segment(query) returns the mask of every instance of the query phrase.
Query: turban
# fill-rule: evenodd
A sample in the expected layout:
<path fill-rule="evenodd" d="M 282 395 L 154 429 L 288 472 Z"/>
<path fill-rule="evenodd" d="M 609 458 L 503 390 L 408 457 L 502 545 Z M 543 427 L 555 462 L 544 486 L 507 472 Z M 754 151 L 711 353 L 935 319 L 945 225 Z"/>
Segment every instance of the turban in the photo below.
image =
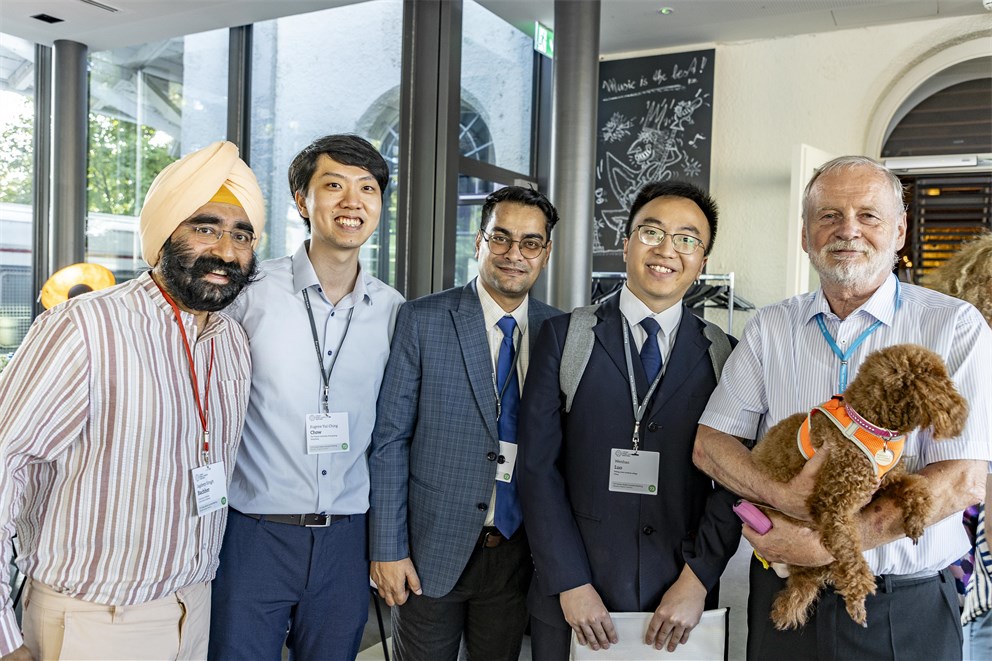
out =
<path fill-rule="evenodd" d="M 171 164 L 161 171 L 148 189 L 140 215 L 140 235 L 144 260 L 153 267 L 157 264 L 162 247 L 176 229 L 198 209 L 211 201 L 223 185 L 235 197 L 245 211 L 256 235 L 260 236 L 264 228 L 265 214 L 263 196 L 254 175 L 245 162 L 240 159 L 237 146 L 228 141 L 218 141 Z"/>

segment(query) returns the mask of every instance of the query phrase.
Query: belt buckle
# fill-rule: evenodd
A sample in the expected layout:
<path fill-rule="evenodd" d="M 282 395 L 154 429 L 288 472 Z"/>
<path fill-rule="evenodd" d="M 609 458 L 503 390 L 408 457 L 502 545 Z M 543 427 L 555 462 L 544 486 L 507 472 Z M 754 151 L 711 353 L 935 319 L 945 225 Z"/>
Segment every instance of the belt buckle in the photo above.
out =
<path fill-rule="evenodd" d="M 300 525 L 308 528 L 327 527 L 331 524 L 331 516 L 324 514 L 300 514 Z M 314 523 L 307 523 L 307 517 L 313 517 L 318 522 Z"/>
<path fill-rule="evenodd" d="M 482 541 L 482 546 L 485 548 L 494 548 L 500 545 L 503 540 L 501 533 L 497 531 L 486 531 L 483 536 Z"/>

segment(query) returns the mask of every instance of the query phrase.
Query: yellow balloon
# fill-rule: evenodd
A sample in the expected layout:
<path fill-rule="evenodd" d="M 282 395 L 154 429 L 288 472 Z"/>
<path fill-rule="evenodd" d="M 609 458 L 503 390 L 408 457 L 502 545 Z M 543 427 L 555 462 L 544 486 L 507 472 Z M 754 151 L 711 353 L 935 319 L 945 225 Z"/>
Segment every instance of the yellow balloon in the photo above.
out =
<path fill-rule="evenodd" d="M 86 287 L 93 291 L 103 289 L 115 285 L 116 280 L 112 272 L 104 266 L 92 263 L 78 263 L 59 270 L 50 277 L 44 285 L 41 291 L 41 302 L 46 310 L 69 299 L 70 290 L 76 288 L 86 291 Z"/>

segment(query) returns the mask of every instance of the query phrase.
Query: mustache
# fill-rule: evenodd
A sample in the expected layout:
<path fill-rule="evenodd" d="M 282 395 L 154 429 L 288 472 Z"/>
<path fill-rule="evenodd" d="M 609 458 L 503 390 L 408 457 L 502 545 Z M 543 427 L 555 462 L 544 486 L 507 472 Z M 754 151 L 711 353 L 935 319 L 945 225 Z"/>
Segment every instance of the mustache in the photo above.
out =
<path fill-rule="evenodd" d="M 870 255 L 874 253 L 874 250 L 866 243 L 862 241 L 852 240 L 837 240 L 823 247 L 823 252 L 829 252 L 841 250 L 846 251 L 859 251 L 864 252 Z"/>
<path fill-rule="evenodd" d="M 212 272 L 220 272 L 229 278 L 231 284 L 242 286 L 249 284 L 253 279 L 256 269 L 251 265 L 246 269 L 241 268 L 237 263 L 227 262 L 216 257 L 206 256 L 200 256 L 188 268 L 191 277 L 198 278 Z"/>

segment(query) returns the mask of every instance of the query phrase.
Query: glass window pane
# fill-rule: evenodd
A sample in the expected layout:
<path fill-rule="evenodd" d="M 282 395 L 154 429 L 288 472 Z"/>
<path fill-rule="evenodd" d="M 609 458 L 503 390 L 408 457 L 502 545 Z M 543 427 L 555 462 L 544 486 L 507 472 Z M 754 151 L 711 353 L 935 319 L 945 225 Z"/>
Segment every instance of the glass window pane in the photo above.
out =
<path fill-rule="evenodd" d="M 396 213 L 399 124 L 399 94 L 402 36 L 402 0 L 375 0 L 254 24 L 253 29 L 251 161 L 268 204 L 267 238 L 260 247 L 260 257 L 271 258 L 293 253 L 307 235 L 288 187 L 287 172 L 293 157 L 314 139 L 331 133 L 355 133 L 369 140 L 386 158 L 391 174 L 378 229 L 361 250 L 362 266 L 387 283 L 395 282 Z"/>
<path fill-rule="evenodd" d="M 137 217 L 146 192 L 154 177 L 167 165 L 183 155 L 226 137 L 227 85 L 229 31 L 224 29 L 91 54 L 90 59 L 90 92 L 87 227 L 87 261 L 98 263 L 112 270 L 119 281 L 130 279 L 146 266 L 141 257 Z"/>
<path fill-rule="evenodd" d="M 532 38 L 472 0 L 466 0 L 463 7 L 461 82 L 462 114 L 461 154 L 523 174 L 530 174 L 534 52 Z M 483 133 L 469 120 L 476 116 L 487 130 Z"/>
<path fill-rule="evenodd" d="M 503 187 L 502 184 L 464 175 L 459 175 L 459 193 L 456 232 L 454 286 L 462 286 L 478 275 L 478 261 L 475 256 L 475 239 L 481 225 L 482 207 L 487 196 L 491 193 Z"/>
<path fill-rule="evenodd" d="M 31 271 L 33 232 L 33 199 L 32 194 L 34 115 L 34 44 L 19 38 L 0 33 L 0 370 L 6 362 L 7 354 L 18 347 L 32 320 L 32 282 Z"/>

